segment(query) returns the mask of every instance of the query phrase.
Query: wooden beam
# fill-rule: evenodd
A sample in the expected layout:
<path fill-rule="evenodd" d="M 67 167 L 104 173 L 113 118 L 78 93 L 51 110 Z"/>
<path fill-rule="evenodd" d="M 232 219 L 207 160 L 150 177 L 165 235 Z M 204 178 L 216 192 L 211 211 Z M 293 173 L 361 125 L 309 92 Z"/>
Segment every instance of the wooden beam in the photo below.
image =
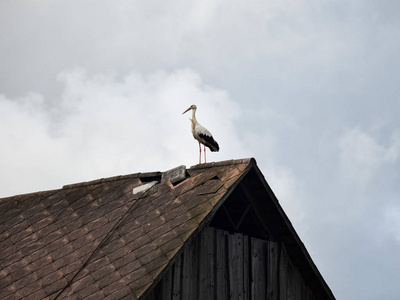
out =
<path fill-rule="evenodd" d="M 265 236 L 265 239 L 270 241 L 277 238 L 272 235 L 270 230 L 264 219 L 260 213 L 260 211 L 252 197 L 250 193 L 244 184 L 241 182 L 238 187 L 243 191 L 245 195 L 247 200 L 250 204 L 254 211 L 262 227 L 265 231 L 266 232 L 261 235 Z"/>

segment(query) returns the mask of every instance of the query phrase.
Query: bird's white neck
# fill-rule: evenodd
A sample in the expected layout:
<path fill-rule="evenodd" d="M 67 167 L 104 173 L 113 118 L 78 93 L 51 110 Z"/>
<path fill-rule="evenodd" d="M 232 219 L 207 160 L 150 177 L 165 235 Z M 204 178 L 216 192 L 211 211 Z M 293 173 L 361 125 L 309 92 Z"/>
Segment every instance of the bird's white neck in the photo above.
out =
<path fill-rule="evenodd" d="M 192 126 L 193 130 L 197 122 L 195 115 L 195 111 L 197 110 L 193 109 L 192 110 L 192 119 L 191 117 Z"/>

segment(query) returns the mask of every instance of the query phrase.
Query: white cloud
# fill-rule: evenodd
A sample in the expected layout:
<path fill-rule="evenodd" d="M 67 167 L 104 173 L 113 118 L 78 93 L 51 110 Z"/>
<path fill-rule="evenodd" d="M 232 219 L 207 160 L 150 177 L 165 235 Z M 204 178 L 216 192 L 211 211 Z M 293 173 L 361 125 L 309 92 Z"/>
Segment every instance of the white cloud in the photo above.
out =
<path fill-rule="evenodd" d="M 396 163 L 400 153 L 400 138 L 399 131 L 394 131 L 390 140 L 390 144 L 386 145 L 382 144 L 370 134 L 357 127 L 355 127 L 344 134 L 340 139 L 339 143 L 342 167 L 345 175 L 351 178 L 356 182 L 363 184 L 367 183 L 375 176 L 377 171 L 386 164 L 391 164 Z"/>
<path fill-rule="evenodd" d="M 190 125 L 187 115 L 182 116 L 182 112 L 193 103 L 198 104 L 198 120 L 211 130 L 221 146 L 221 153 L 208 154 L 209 161 L 233 158 L 233 154 L 238 155 L 244 151 L 235 135 L 234 120 L 238 113 L 238 109 L 225 91 L 205 84 L 197 73 L 190 69 L 183 69 L 172 72 L 159 71 L 145 76 L 137 72 L 131 72 L 120 81 L 114 75 L 97 74 L 89 75 L 83 68 L 61 72 L 58 78 L 64 88 L 60 101 L 49 107 L 40 95 L 32 94 L 16 101 L 8 99 L 4 96 L 0 97 L 1 128 L 6 128 L 0 133 L 1 151 L 1 170 L 8 170 L 2 174 L 0 185 L 2 196 L 43 189 L 58 188 L 63 184 L 106 176 L 147 171 L 165 170 L 181 164 L 192 165 L 197 163 L 198 155 L 198 147 L 190 132 Z"/>
<path fill-rule="evenodd" d="M 282 34 L 274 32 L 276 25 L 269 29 L 269 22 L 278 15 L 296 11 L 303 1 L 289 0 L 277 2 L 271 1 L 252 1 L 248 2 L 219 0 L 195 2 L 179 1 L 134 1 L 118 0 L 111 3 L 107 1 L 62 1 L 31 4 L 25 1 L 7 1 L 0 11 L 0 45 L 2 49 L 0 79 L 0 87 L 10 93 L 20 92 L 22 89 L 40 91 L 54 90 L 54 85 L 48 85 L 60 71 L 76 66 L 82 66 L 90 71 L 101 72 L 109 70 L 121 72 L 128 72 L 133 69 L 143 72 L 153 72 L 157 69 L 172 69 L 190 66 L 210 70 L 214 73 L 223 66 L 231 70 L 245 61 L 252 60 L 279 45 L 277 51 L 288 48 L 286 43 L 279 44 Z"/>
<path fill-rule="evenodd" d="M 304 221 L 308 209 L 304 207 L 305 201 L 301 185 L 301 182 L 294 173 L 293 170 L 288 167 L 278 165 L 270 162 L 268 166 L 263 166 L 263 170 L 266 170 L 266 177 L 277 198 L 291 221 L 297 225 L 294 227 L 305 235 L 307 230 L 307 225 Z"/>

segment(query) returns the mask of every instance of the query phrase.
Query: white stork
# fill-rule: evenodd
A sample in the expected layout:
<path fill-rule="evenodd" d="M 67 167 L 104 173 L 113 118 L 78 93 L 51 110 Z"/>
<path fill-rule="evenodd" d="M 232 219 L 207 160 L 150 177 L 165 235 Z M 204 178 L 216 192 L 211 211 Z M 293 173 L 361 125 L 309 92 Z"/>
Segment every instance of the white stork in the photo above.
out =
<path fill-rule="evenodd" d="M 209 131 L 204 127 L 198 123 L 196 119 L 195 114 L 197 108 L 196 105 L 191 105 L 187 110 L 182 113 L 183 114 L 189 111 L 190 110 L 192 110 L 192 116 L 191 121 L 192 125 L 191 128 L 193 136 L 199 143 L 199 164 L 201 164 L 201 144 L 203 144 L 204 152 L 204 161 L 206 164 L 206 150 L 205 146 L 206 146 L 213 152 L 218 152 L 219 150 L 219 146 L 217 142 L 216 142 Z"/>

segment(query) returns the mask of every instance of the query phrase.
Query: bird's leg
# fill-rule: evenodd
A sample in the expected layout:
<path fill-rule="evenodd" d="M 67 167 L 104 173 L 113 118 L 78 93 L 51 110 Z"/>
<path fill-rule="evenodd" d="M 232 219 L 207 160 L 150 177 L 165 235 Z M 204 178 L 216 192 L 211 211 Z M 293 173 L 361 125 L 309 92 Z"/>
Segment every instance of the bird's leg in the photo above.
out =
<path fill-rule="evenodd" d="M 199 141 L 199 164 L 201 164 L 201 145 Z"/>
<path fill-rule="evenodd" d="M 204 163 L 206 163 L 206 149 L 204 145 Z"/>

